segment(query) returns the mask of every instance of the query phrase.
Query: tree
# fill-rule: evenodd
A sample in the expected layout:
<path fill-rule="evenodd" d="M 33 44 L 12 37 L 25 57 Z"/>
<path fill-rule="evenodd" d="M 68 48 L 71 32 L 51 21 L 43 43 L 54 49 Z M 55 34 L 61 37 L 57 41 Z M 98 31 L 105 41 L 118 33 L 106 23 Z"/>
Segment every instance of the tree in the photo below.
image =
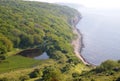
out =
<path fill-rule="evenodd" d="M 108 60 L 104 62 L 100 65 L 100 66 L 104 68 L 106 70 L 111 70 L 119 65 L 118 64 L 116 61 Z"/>
<path fill-rule="evenodd" d="M 59 69 L 58 69 L 54 67 L 51 66 L 49 67 L 44 68 L 43 75 L 41 80 L 44 81 L 64 81 L 64 78 Z"/>
<path fill-rule="evenodd" d="M 34 39 L 33 41 L 33 37 L 23 33 L 23 34 L 20 35 L 20 40 L 21 38 L 20 45 L 18 45 L 22 48 L 25 48 L 33 45 Z"/>
<path fill-rule="evenodd" d="M 3 54 L 12 50 L 13 46 L 12 42 L 6 37 L 4 35 L 0 34 L 0 54 Z"/>
<path fill-rule="evenodd" d="M 35 69 L 34 71 L 29 74 L 30 78 L 35 78 L 39 76 L 41 76 L 41 71 L 39 69 Z"/>
<path fill-rule="evenodd" d="M 119 65 L 117 61 L 109 60 L 108 60 L 104 62 L 94 70 L 97 72 L 99 72 L 110 71 L 117 67 L 119 67 Z"/>

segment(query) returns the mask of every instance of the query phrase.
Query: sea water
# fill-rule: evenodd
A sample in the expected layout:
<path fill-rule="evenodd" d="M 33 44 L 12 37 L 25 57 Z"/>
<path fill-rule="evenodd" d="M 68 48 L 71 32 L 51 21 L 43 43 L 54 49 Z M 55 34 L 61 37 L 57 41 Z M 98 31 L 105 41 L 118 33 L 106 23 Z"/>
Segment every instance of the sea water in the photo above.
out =
<path fill-rule="evenodd" d="M 82 53 L 81 53 L 84 58 L 89 62 L 95 65 L 98 65 L 104 61 L 109 59 L 116 60 L 120 60 L 120 10 L 116 9 L 117 10 L 103 10 L 84 8 L 78 8 L 79 12 L 81 13 L 82 17 L 81 21 L 78 23 L 77 27 L 81 32 L 83 35 L 83 42 L 85 47 L 82 49 Z"/>

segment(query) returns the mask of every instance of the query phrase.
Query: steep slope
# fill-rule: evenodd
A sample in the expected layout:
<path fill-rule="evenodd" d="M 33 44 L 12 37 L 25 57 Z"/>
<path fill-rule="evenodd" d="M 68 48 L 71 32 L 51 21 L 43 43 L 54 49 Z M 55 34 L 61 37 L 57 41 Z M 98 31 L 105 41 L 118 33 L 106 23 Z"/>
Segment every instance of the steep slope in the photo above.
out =
<path fill-rule="evenodd" d="M 67 7 L 63 7 L 52 4 L 45 3 L 29 2 L 24 2 L 20 0 L 1 0 L 0 3 L 0 26 L 0 35 L 6 37 L 7 40 L 12 41 L 9 43 L 13 43 L 14 48 L 23 48 L 34 47 L 34 46 L 38 47 L 43 44 L 43 40 L 45 43 L 45 40 L 49 42 L 52 37 L 56 37 L 56 40 L 59 39 L 63 40 L 64 39 L 68 42 L 73 38 L 73 34 L 71 28 L 72 28 L 70 24 L 74 17 L 79 14 L 76 10 L 72 9 L 70 9 Z M 0 51 L 4 53 L 11 50 L 4 45 L 2 46 L 1 47 L 2 51 L 1 49 Z M 46 38 L 49 37 L 50 37 L 50 38 Z M 1 42 L 2 44 L 2 39 Z M 12 49 L 12 46 L 11 47 Z"/>
<path fill-rule="evenodd" d="M 5 80 L 7 79 L 11 81 L 15 80 L 19 80 L 23 79 L 27 77 L 34 78 L 38 77 L 38 80 L 41 76 L 43 78 L 40 78 L 44 81 L 47 79 L 51 79 L 52 76 L 51 74 L 48 74 L 49 78 L 47 78 L 43 76 L 47 76 L 46 71 L 51 71 L 47 73 L 53 73 L 57 75 L 52 79 L 53 79 L 57 77 L 61 80 L 61 76 L 63 76 L 62 79 L 65 79 L 61 81 L 65 81 L 69 79 L 69 81 L 73 79 L 72 74 L 76 72 L 81 74 L 82 70 L 88 69 L 86 67 L 74 53 L 74 50 L 71 44 L 72 40 L 77 36 L 73 33 L 74 26 L 76 25 L 80 18 L 80 14 L 74 9 L 70 8 L 66 6 L 62 6 L 54 4 L 45 3 L 37 2 L 33 2 L 18 0 L 0 0 L 0 74 L 0 80 Z M 46 60 L 35 60 L 30 58 L 26 58 L 21 56 L 16 56 L 16 49 L 18 53 L 20 48 L 21 52 L 22 50 L 31 49 L 36 49 L 34 48 L 40 49 L 40 53 L 45 51 L 49 55 L 50 59 Z M 4 57 L 4 55 L 6 56 L 8 57 Z M 26 69 L 30 69 L 29 71 Z M 19 73 L 22 72 L 22 74 Z"/>

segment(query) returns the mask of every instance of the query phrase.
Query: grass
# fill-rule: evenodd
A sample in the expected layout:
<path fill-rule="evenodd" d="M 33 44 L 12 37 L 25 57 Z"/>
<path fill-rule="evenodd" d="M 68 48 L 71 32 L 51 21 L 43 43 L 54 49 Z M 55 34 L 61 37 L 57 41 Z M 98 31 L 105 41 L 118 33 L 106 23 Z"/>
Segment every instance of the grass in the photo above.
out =
<path fill-rule="evenodd" d="M 18 79 L 20 76 L 24 76 L 28 74 L 34 70 L 34 68 L 28 68 L 26 69 L 21 69 L 14 71 L 12 71 L 0 74 L 0 78 L 4 78 L 4 77 L 9 79 L 10 81 L 14 81 L 10 79 L 16 79 L 14 80 L 18 81 Z"/>
<path fill-rule="evenodd" d="M 6 53 L 5 55 L 7 56 L 11 56 L 16 54 L 22 50 L 22 49 L 15 48 L 11 51 Z"/>
<path fill-rule="evenodd" d="M 30 58 L 28 58 L 20 56 L 11 56 L 9 57 L 4 61 L 0 63 L 0 73 L 9 71 L 14 70 L 21 68 L 35 67 L 37 65 L 41 63 L 41 60 L 37 60 Z"/>
<path fill-rule="evenodd" d="M 7 60 L 0 64 L 0 78 L 7 78 L 11 80 L 9 81 L 14 81 L 12 80 L 18 81 L 18 78 L 22 76 L 25 76 L 34 71 L 34 69 L 41 69 L 41 72 L 43 68 L 47 66 L 51 66 L 56 64 L 56 62 L 55 61 L 51 59 L 45 60 L 35 60 L 30 58 L 26 58 L 21 56 L 12 56 L 8 58 L 7 59 Z M 36 77 L 38 78 L 35 78 L 27 80 L 28 81 L 34 81 L 40 78 L 41 77 Z M 9 66 L 7 62 L 7 61 L 9 61 Z"/>

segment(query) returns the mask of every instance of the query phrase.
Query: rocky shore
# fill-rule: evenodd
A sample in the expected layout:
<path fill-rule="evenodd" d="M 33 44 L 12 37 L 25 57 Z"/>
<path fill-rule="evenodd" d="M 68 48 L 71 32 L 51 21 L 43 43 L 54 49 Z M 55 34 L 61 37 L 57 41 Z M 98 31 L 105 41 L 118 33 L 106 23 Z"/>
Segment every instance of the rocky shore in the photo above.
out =
<path fill-rule="evenodd" d="M 73 45 L 74 51 L 74 52 L 79 59 L 86 65 L 92 65 L 88 62 L 87 62 L 81 54 L 82 48 L 84 47 L 83 40 L 83 36 L 80 31 L 81 30 L 77 29 L 76 25 L 77 25 L 81 18 L 81 16 L 77 17 L 76 17 L 73 22 L 74 23 L 73 27 L 74 25 L 73 29 L 73 33 L 76 34 L 76 38 L 74 39 L 73 40 L 71 44 Z"/>
<path fill-rule="evenodd" d="M 75 39 L 73 40 L 71 44 L 73 45 L 74 49 L 74 51 L 77 57 L 80 58 L 80 59 L 84 64 L 89 65 L 90 65 L 83 57 L 81 54 L 81 51 L 83 47 L 82 36 L 79 30 L 75 27 L 73 30 L 73 33 L 77 35 Z"/>

